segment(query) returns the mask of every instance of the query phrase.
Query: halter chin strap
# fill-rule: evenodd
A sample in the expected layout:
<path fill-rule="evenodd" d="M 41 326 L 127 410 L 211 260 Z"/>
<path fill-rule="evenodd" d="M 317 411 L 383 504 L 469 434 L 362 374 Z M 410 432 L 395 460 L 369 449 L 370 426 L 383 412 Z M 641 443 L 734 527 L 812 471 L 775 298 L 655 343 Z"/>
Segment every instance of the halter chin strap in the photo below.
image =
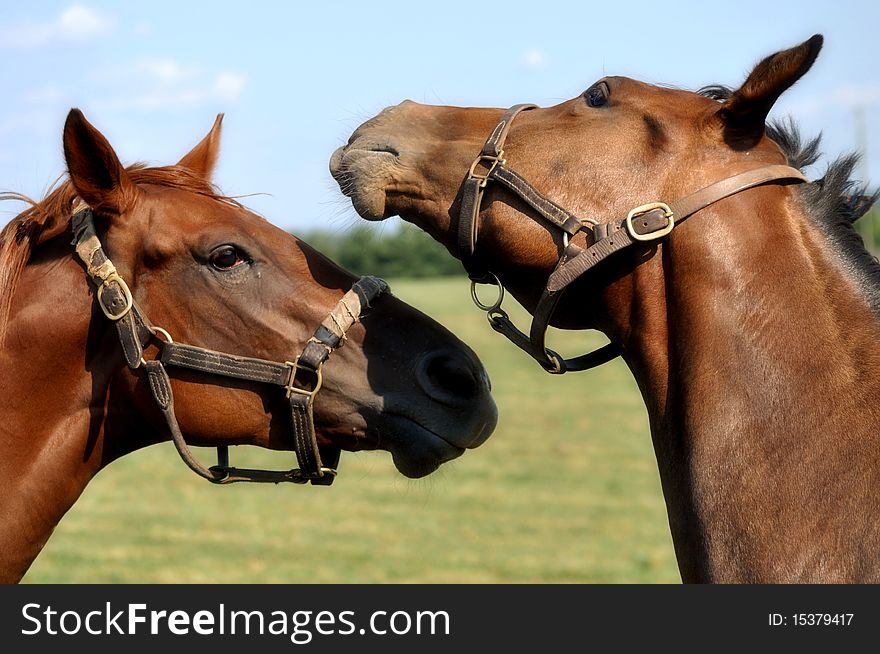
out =
<path fill-rule="evenodd" d="M 491 327 L 534 358 L 547 371 L 556 374 L 593 368 L 617 357 L 620 353 L 616 345 L 610 343 L 592 352 L 568 360 L 546 346 L 546 332 L 563 291 L 576 280 L 614 253 L 637 244 L 665 238 L 681 222 L 698 211 L 720 200 L 750 188 L 774 181 L 809 182 L 798 169 L 783 165 L 771 165 L 753 169 L 716 182 L 673 202 L 652 202 L 633 208 L 625 218 L 604 222 L 589 218 L 579 218 L 543 195 L 505 163 L 503 146 L 513 120 L 520 112 L 536 108 L 534 104 L 517 104 L 505 112 L 471 166 L 462 187 L 457 233 L 459 257 L 472 282 L 472 297 L 476 305 L 486 312 Z M 479 230 L 479 217 L 484 192 L 489 182 L 495 182 L 518 196 L 555 229 L 561 232 L 564 245 L 559 259 L 535 308 L 529 334 L 520 331 L 501 307 L 505 290 L 496 276 L 482 265 L 475 253 Z M 476 284 L 492 284 L 498 287 L 498 298 L 491 304 L 481 302 L 476 293 Z M 585 249 L 570 241 L 578 232 L 584 232 L 589 245 Z"/>
<path fill-rule="evenodd" d="M 317 443 L 313 418 L 313 402 L 322 385 L 322 367 L 333 352 L 343 344 L 347 332 L 360 318 L 373 301 L 389 289 L 385 281 L 375 277 L 361 277 L 341 299 L 317 329 L 300 354 L 291 361 L 277 362 L 229 354 L 174 342 L 166 330 L 151 324 L 137 305 L 128 286 L 104 251 L 95 231 L 93 211 L 80 202 L 71 219 L 74 236 L 73 245 L 90 278 L 97 287 L 96 298 L 99 306 L 107 318 L 115 323 L 126 363 L 132 369 L 145 369 L 153 397 L 164 418 L 174 444 L 183 461 L 197 474 L 214 483 L 225 484 L 239 481 L 331 485 L 335 477 L 341 450 L 336 447 L 320 449 Z M 227 446 L 218 446 L 218 464 L 208 468 L 199 463 L 187 446 L 175 415 L 173 394 L 166 366 L 185 368 L 217 376 L 277 386 L 284 394 L 289 411 L 295 451 L 299 467 L 285 471 L 243 469 L 230 466 Z M 150 342 L 159 346 L 159 356 L 153 360 L 144 360 L 143 350 Z"/>

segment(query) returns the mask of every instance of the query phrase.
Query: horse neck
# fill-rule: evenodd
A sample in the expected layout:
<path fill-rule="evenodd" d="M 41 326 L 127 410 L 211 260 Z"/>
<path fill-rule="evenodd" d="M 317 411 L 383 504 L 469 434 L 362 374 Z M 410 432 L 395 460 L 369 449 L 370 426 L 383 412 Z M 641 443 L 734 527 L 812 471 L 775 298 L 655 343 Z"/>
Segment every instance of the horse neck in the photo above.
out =
<path fill-rule="evenodd" d="M 4 344 L 0 352 L 0 445 L 0 485 L 0 581 L 18 581 L 42 548 L 56 524 L 77 499 L 91 478 L 108 462 L 140 444 L 142 428 L 110 409 L 114 374 L 121 364 L 111 329 L 93 316 L 92 300 L 83 271 L 65 251 L 66 256 L 35 256 L 25 268 L 16 289 Z"/>
<path fill-rule="evenodd" d="M 880 484 L 876 436 L 880 431 L 880 414 L 873 396 L 880 380 L 879 327 L 864 298 L 791 194 L 784 204 L 770 189 L 755 189 L 694 216 L 677 230 L 650 263 L 633 272 L 633 312 L 618 322 L 612 337 L 625 344 L 627 360 L 645 397 L 679 566 L 686 581 L 876 580 L 877 507 L 873 497 Z"/>

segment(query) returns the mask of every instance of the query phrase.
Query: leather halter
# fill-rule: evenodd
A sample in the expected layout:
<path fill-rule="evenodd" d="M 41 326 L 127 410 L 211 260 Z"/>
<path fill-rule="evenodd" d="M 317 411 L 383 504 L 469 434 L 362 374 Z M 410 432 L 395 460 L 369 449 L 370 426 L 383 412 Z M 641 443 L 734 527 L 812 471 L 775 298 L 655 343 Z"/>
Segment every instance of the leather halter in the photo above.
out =
<path fill-rule="evenodd" d="M 359 320 L 372 301 L 388 291 L 387 283 L 377 277 L 360 277 L 320 325 L 293 361 L 277 362 L 223 353 L 174 342 L 167 331 L 150 323 L 136 303 L 128 286 L 105 253 L 96 234 L 92 210 L 80 202 L 71 219 L 74 236 L 73 244 L 91 279 L 97 287 L 96 297 L 99 307 L 109 320 L 115 323 L 126 363 L 132 371 L 141 368 L 145 370 L 153 397 L 164 418 L 175 446 L 182 459 L 195 473 L 213 483 L 224 484 L 241 481 L 330 485 L 334 480 L 340 455 L 339 447 L 318 449 L 312 411 L 314 399 L 322 386 L 322 367 L 333 351 L 342 345 L 348 329 Z M 166 366 L 181 367 L 217 376 L 271 385 L 283 389 L 289 409 L 295 450 L 299 468 L 283 471 L 245 469 L 229 466 L 228 446 L 218 446 L 218 465 L 207 468 L 197 461 L 186 444 L 175 415 L 173 394 Z M 153 342 L 160 348 L 158 358 L 151 360 L 144 360 L 143 348 Z"/>
<path fill-rule="evenodd" d="M 592 352 L 568 360 L 545 346 L 546 332 L 563 291 L 572 283 L 614 253 L 639 243 L 662 239 L 687 217 L 720 200 L 750 188 L 774 181 L 809 182 L 798 169 L 783 165 L 770 165 L 757 168 L 715 182 L 673 202 L 652 202 L 635 207 L 623 218 L 606 222 L 576 216 L 542 194 L 505 163 L 503 146 L 513 120 L 520 112 L 536 108 L 534 104 L 518 104 L 506 110 L 471 166 L 462 186 L 457 231 L 459 257 L 472 282 L 471 294 L 476 305 L 486 312 L 491 327 L 533 357 L 547 371 L 556 374 L 593 368 L 619 356 L 620 351 L 612 342 Z M 518 196 L 563 236 L 563 247 L 558 261 L 535 308 L 529 334 L 520 331 L 501 307 L 504 297 L 504 288 L 497 276 L 482 266 L 475 252 L 479 233 L 479 217 L 484 190 L 490 182 L 495 182 Z M 495 284 L 498 288 L 498 297 L 491 305 L 480 301 L 476 292 L 476 284 Z M 584 232 L 588 245 L 585 249 L 570 241 L 580 232 Z"/>

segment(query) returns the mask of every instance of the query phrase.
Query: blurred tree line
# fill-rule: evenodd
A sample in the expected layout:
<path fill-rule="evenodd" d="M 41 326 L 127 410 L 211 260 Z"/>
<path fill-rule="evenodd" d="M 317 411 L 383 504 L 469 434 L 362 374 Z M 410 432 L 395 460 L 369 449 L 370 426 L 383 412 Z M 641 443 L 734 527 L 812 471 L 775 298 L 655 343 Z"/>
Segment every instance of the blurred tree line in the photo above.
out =
<path fill-rule="evenodd" d="M 880 253 L 880 202 L 875 206 L 856 222 L 856 228 L 862 237 L 866 247 L 873 255 L 878 256 Z"/>
<path fill-rule="evenodd" d="M 339 231 L 320 229 L 300 234 L 305 241 L 351 272 L 360 275 L 369 274 L 384 277 L 431 277 L 463 274 L 462 265 L 448 253 L 446 249 L 421 230 L 407 223 L 400 223 L 391 229 L 384 223 L 379 225 L 361 224 Z"/>

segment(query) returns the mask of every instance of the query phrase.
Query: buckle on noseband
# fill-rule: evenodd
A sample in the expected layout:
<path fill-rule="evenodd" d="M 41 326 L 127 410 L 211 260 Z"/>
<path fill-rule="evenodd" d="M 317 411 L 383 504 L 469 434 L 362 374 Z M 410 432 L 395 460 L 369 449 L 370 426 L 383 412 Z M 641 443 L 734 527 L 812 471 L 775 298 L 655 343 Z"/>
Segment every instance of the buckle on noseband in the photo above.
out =
<path fill-rule="evenodd" d="M 504 152 L 500 151 L 497 156 L 488 155 L 481 153 L 472 163 L 468 171 L 468 177 L 479 181 L 481 188 L 485 187 L 489 177 L 494 170 L 499 164 L 503 165 L 505 161 L 503 158 Z M 488 168 L 485 173 L 481 174 L 476 172 L 476 167 L 482 163 Z"/>
<path fill-rule="evenodd" d="M 288 380 L 284 387 L 288 398 L 294 393 L 307 396 L 311 399 L 315 396 L 320 389 L 323 383 L 322 370 L 322 365 L 315 369 L 299 363 L 301 357 L 297 356 L 293 361 L 285 361 L 285 363 L 290 369 Z M 296 386 L 297 374 L 300 370 L 311 373 L 314 377 L 311 389 Z"/>
<path fill-rule="evenodd" d="M 131 292 L 126 282 L 115 272 L 113 272 L 105 278 L 97 289 L 97 298 L 99 306 L 107 318 L 115 322 L 122 319 L 131 311 L 133 304 L 133 300 Z M 113 282 L 117 284 L 121 291 L 125 301 L 125 305 L 118 313 L 114 313 L 103 301 L 103 295 L 106 288 Z"/>
<path fill-rule="evenodd" d="M 674 226 L 674 216 L 672 211 L 667 204 L 660 202 L 654 202 L 642 205 L 635 208 L 630 211 L 625 222 L 627 231 L 630 237 L 638 241 L 649 241 L 658 239 L 670 233 Z M 633 224 L 633 219 L 639 216 L 655 210 L 662 210 L 667 223 L 663 228 L 646 234 L 640 234 L 635 231 Z"/>

